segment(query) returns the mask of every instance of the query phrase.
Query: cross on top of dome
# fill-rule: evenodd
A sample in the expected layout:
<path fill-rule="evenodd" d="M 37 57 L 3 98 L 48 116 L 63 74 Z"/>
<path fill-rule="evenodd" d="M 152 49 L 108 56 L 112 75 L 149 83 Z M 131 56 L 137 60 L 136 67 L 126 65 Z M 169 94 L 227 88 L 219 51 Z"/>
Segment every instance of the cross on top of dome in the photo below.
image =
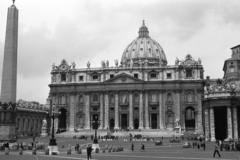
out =
<path fill-rule="evenodd" d="M 139 35 L 139 39 L 141 37 L 144 37 L 148 38 L 149 37 L 149 33 L 148 29 L 145 25 L 145 20 L 143 20 L 143 24 L 142 25 L 139 29 L 139 33 L 138 31 Z"/>

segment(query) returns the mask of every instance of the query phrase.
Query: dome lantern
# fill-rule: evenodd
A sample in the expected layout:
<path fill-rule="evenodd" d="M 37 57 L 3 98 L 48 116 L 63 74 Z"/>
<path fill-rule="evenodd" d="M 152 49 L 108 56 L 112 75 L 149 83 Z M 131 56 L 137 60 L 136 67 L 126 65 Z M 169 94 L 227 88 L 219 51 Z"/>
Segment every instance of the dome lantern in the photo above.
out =
<path fill-rule="evenodd" d="M 149 33 L 148 29 L 145 25 L 145 21 L 143 19 L 143 24 L 142 25 L 139 29 L 139 33 L 138 31 L 139 35 L 139 37 L 144 37 L 148 38 L 149 37 Z"/>

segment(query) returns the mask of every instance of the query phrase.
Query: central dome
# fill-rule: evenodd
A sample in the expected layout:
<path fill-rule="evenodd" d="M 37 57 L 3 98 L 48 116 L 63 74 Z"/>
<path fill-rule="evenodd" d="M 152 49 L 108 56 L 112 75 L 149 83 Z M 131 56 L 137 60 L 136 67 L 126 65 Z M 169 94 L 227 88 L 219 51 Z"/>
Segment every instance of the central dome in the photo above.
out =
<path fill-rule="evenodd" d="M 136 62 L 140 60 L 142 61 L 147 59 L 150 65 L 151 64 L 156 65 L 160 63 L 165 66 L 167 64 L 167 60 L 164 52 L 162 48 L 157 41 L 154 40 L 149 37 L 149 33 L 148 29 L 145 25 L 144 19 L 142 25 L 139 29 L 139 34 L 138 38 L 131 42 L 126 48 L 123 53 L 121 61 L 122 64 L 127 65 L 129 64 L 131 60 L 134 62 Z"/>

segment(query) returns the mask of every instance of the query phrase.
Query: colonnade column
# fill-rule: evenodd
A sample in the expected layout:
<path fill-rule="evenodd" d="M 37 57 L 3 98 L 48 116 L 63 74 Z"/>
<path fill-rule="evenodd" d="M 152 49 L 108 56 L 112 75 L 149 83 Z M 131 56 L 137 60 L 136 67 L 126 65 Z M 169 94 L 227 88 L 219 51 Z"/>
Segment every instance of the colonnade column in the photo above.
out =
<path fill-rule="evenodd" d="M 85 92 L 85 117 L 84 128 L 86 129 L 90 129 L 90 93 L 89 92 Z"/>
<path fill-rule="evenodd" d="M 105 129 L 108 129 L 109 127 L 109 97 L 107 96 L 109 96 L 107 91 L 106 93 L 105 91 Z"/>
<path fill-rule="evenodd" d="M 234 134 L 234 139 L 238 139 L 238 128 L 237 115 L 237 110 L 236 106 L 234 107 L 233 108 L 233 120 Z"/>
<path fill-rule="evenodd" d="M 212 108 L 210 108 L 210 130 L 211 134 L 210 132 L 211 137 L 211 141 L 215 141 L 216 140 L 215 137 L 215 126 L 214 113 L 214 109 Z"/>
<path fill-rule="evenodd" d="M 135 128 L 133 126 L 133 96 L 132 91 L 130 91 L 129 96 L 129 128 L 131 129 Z"/>
<path fill-rule="evenodd" d="M 148 98 L 148 91 L 145 91 L 145 129 L 149 129 L 149 112 L 148 107 L 149 109 L 149 105 L 148 101 L 149 103 Z"/>
<path fill-rule="evenodd" d="M 69 93 L 70 99 L 70 115 L 69 119 L 70 117 L 69 122 L 69 131 L 74 131 L 75 125 L 74 126 L 75 120 L 75 113 L 76 115 L 75 108 L 76 108 L 75 105 L 75 97 L 76 93 L 75 92 L 71 92 Z"/>
<path fill-rule="evenodd" d="M 163 102 L 162 93 L 160 90 L 159 95 L 159 127 L 160 129 L 164 127 L 163 124 Z"/>
<path fill-rule="evenodd" d="M 182 127 L 181 125 L 182 129 L 186 130 L 185 129 L 185 116 L 186 112 L 184 111 L 182 111 Z"/>
<path fill-rule="evenodd" d="M 100 116 L 99 120 L 101 120 L 100 123 L 99 129 L 103 129 L 104 123 L 103 109 L 103 94 L 104 93 L 100 92 Z"/>
<path fill-rule="evenodd" d="M 139 99 L 139 129 L 143 129 L 143 94 L 141 90 L 140 92 L 139 96 L 140 94 Z"/>
<path fill-rule="evenodd" d="M 233 136 L 232 131 L 232 117 L 231 108 L 229 105 L 227 108 L 227 116 L 228 130 L 228 138 L 232 138 L 233 137 L 232 134 Z"/>
<path fill-rule="evenodd" d="M 119 99 L 118 101 L 119 97 L 118 92 L 117 90 L 115 93 L 115 125 L 114 129 L 119 129 Z"/>
<path fill-rule="evenodd" d="M 204 114 L 205 122 L 205 138 L 208 139 L 210 138 L 210 134 L 209 129 L 210 125 L 209 127 L 209 110 L 207 107 L 205 110 L 205 116 Z"/>

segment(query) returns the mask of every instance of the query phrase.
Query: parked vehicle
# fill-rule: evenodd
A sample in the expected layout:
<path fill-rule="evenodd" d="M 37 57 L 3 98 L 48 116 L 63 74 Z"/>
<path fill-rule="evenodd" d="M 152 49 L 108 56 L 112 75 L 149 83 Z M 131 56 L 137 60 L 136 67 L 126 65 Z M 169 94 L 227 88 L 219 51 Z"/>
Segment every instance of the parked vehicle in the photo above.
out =
<path fill-rule="evenodd" d="M 156 142 L 155 140 L 155 145 L 162 145 L 162 141 L 161 140 L 157 140 Z"/>
<path fill-rule="evenodd" d="M 176 138 L 172 139 L 171 138 L 170 143 L 179 143 L 181 141 L 178 139 L 174 139 Z"/>

